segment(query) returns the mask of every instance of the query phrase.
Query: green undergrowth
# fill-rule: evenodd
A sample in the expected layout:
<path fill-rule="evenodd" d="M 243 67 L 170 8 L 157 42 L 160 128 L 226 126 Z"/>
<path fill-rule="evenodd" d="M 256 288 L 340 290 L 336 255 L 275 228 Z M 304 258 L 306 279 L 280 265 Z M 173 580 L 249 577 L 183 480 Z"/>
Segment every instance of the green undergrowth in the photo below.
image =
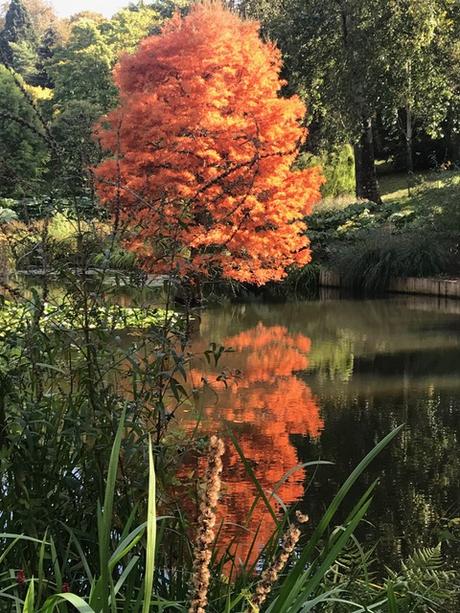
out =
<path fill-rule="evenodd" d="M 69 302 L 63 302 L 59 304 L 44 304 L 39 320 L 39 328 L 42 332 L 56 330 L 80 330 L 84 328 L 92 330 L 100 329 L 109 330 L 142 329 L 163 325 L 165 318 L 165 310 L 158 308 L 125 307 L 117 305 L 93 305 L 88 309 L 79 308 Z M 4 336 L 10 333 L 16 334 L 31 324 L 36 314 L 36 309 L 34 304 L 21 303 L 4 300 L 0 310 L 0 334 Z M 179 315 L 167 315 L 175 322 L 179 322 Z"/>
<path fill-rule="evenodd" d="M 41 538 L 9 533 L 0 534 L 0 601 L 4 612 L 34 613 L 69 612 L 68 605 L 81 613 L 136 613 L 188 611 L 193 581 L 193 526 L 179 508 L 160 516 L 157 504 L 162 495 L 157 489 L 153 445 L 148 441 L 145 455 L 149 473 L 145 504 L 134 505 L 124 525 L 118 522 L 119 494 L 123 487 L 118 474 L 124 463 L 124 441 L 131 429 L 123 409 L 115 436 L 105 481 L 105 492 L 96 512 L 97 542 L 90 543 L 83 531 L 70 525 L 50 525 Z M 229 549 L 220 556 L 214 544 L 210 544 L 210 582 L 206 613 L 244 613 L 262 611 L 267 613 L 344 612 L 382 612 L 394 613 L 455 611 L 458 579 L 456 573 L 446 568 L 440 545 L 419 550 L 404 560 L 398 570 L 388 570 L 384 579 L 380 581 L 373 571 L 374 551 L 363 549 L 355 535 L 356 528 L 363 522 L 378 483 L 371 484 L 354 503 L 349 513 L 338 523 L 342 506 L 363 476 L 368 466 L 401 430 L 400 426 L 379 442 L 357 466 L 336 494 L 320 520 L 304 538 L 283 572 L 271 582 L 271 590 L 262 608 L 254 606 L 253 601 L 262 571 L 275 566 L 281 551 L 280 540 L 294 519 L 287 509 L 281 517 L 277 516 L 235 439 L 231 437 L 247 473 L 254 481 L 259 498 L 275 518 L 276 524 L 272 537 L 263 549 L 257 562 L 237 567 Z M 21 551 L 26 545 L 36 551 L 34 566 L 29 560 L 24 568 Z M 67 532 L 67 546 L 61 550 L 55 546 L 55 531 Z M 97 558 L 89 558 L 89 546 L 98 550 Z"/>
<path fill-rule="evenodd" d="M 458 231 L 460 224 L 460 172 L 445 172 L 414 178 L 410 192 L 401 185 L 402 177 L 386 178 L 387 188 L 382 204 L 365 201 L 354 202 L 343 207 L 320 205 L 308 219 L 308 235 L 311 241 L 314 261 L 339 273 L 349 287 L 373 293 L 385 290 L 391 277 L 423 277 L 460 274 L 460 247 Z"/>

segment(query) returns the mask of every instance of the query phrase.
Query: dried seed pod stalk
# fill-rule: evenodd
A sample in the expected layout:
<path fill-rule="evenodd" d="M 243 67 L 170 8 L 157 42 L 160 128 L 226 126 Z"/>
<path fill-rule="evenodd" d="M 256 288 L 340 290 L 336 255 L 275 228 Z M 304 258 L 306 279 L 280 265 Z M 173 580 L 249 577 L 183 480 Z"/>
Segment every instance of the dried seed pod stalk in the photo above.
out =
<path fill-rule="evenodd" d="M 290 556 L 294 550 L 299 540 L 301 533 L 300 529 L 295 525 L 291 525 L 283 537 L 280 553 L 270 566 L 262 572 L 260 583 L 256 586 L 255 595 L 251 603 L 254 610 L 259 611 L 261 606 L 265 601 L 277 580 L 287 563 Z M 297 511 L 296 514 L 297 521 L 301 524 L 305 523 L 309 520 L 308 516 L 304 515 Z"/>
<path fill-rule="evenodd" d="M 216 516 L 215 512 L 221 487 L 222 459 L 225 449 L 223 441 L 216 436 L 212 436 L 209 443 L 209 450 L 207 458 L 207 464 L 205 486 L 201 496 L 200 509 L 198 520 L 198 532 L 194 546 L 194 553 L 191 602 L 189 613 L 205 613 L 210 577 L 209 565 L 211 558 L 211 548 L 215 538 L 215 532 Z"/>

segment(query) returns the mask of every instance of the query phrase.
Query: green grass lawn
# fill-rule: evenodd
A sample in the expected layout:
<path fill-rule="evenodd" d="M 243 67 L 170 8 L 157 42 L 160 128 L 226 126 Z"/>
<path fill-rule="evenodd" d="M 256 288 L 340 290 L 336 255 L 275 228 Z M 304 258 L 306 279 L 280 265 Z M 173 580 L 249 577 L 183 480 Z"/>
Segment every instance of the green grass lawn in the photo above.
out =
<path fill-rule="evenodd" d="M 429 200 L 433 204 L 443 205 L 453 197 L 457 199 L 459 195 L 460 181 L 460 171 L 445 171 L 439 172 L 431 171 L 433 172 L 420 173 L 410 177 L 406 174 L 402 174 L 384 175 L 379 178 L 379 185 L 384 202 L 389 202 L 397 200 L 409 200 L 415 197 L 418 201 L 422 196 L 424 200 Z"/>
<path fill-rule="evenodd" d="M 458 210 L 460 203 L 460 171 L 445 171 L 439 172 L 432 171 L 424 173 L 419 173 L 411 177 L 404 173 L 381 175 L 378 180 L 383 202 L 398 204 L 402 207 L 413 206 L 422 207 L 430 209 L 442 207 L 444 209 L 448 207 Z M 356 197 L 353 193 L 343 195 L 333 198 L 324 199 L 316 205 L 315 210 L 334 209 L 340 210 L 356 202 Z"/>

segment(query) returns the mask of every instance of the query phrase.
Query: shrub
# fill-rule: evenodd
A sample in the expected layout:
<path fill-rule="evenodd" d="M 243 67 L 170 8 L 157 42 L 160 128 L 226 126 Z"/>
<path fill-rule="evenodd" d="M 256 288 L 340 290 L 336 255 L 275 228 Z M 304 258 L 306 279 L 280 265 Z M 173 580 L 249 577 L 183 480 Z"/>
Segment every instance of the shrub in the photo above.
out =
<path fill-rule="evenodd" d="M 347 144 L 341 147 L 337 147 L 330 152 L 323 152 L 318 155 L 314 155 L 310 153 L 303 153 L 296 164 L 301 168 L 321 166 L 326 181 L 321 188 L 321 193 L 324 198 L 334 197 L 347 194 L 353 193 L 355 186 L 355 175 L 354 156 L 352 146 Z"/>
<path fill-rule="evenodd" d="M 446 261 L 448 250 L 447 246 L 428 233 L 414 234 L 391 234 L 387 231 L 380 229 L 362 237 L 361 241 L 347 245 L 336 246 L 331 254 L 330 261 L 332 267 L 338 271 L 345 285 L 357 290 L 369 292 L 377 292 L 386 290 L 391 277 L 420 277 L 438 275 L 448 266 Z"/>

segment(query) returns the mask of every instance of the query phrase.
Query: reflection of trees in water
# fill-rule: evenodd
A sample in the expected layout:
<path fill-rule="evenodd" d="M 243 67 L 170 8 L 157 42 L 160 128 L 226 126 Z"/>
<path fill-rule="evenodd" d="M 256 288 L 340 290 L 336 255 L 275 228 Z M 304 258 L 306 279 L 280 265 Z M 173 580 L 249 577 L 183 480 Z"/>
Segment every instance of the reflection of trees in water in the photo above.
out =
<path fill-rule="evenodd" d="M 230 305 L 204 313 L 201 337 L 210 340 L 226 338 L 225 344 L 234 346 L 239 351 L 229 357 L 234 368 L 248 369 L 246 342 L 257 331 L 259 347 L 253 351 L 254 373 L 258 363 L 276 364 L 280 355 L 270 343 L 264 345 L 264 330 L 271 330 L 273 345 L 277 330 L 282 329 L 285 337 L 312 339 L 312 350 L 300 352 L 302 361 L 288 342 L 285 352 L 296 376 L 274 377 L 277 381 L 290 381 L 292 399 L 297 381 L 302 380 L 312 399 L 320 398 L 321 415 L 325 423 L 320 437 L 301 437 L 302 428 L 289 427 L 288 441 L 296 447 L 300 461 L 305 462 L 320 458 L 336 462 L 334 468 L 322 468 L 310 485 L 304 508 L 315 524 L 335 491 L 367 452 L 396 425 L 407 424 L 403 433 L 371 464 L 350 499 L 350 504 L 362 490 L 376 478 L 380 478 L 368 516 L 372 523 L 361 526 L 361 536 L 371 542 L 380 539 L 379 556 L 382 562 L 397 566 L 400 549 L 404 554 L 419 546 L 436 542 L 442 518 L 460 517 L 460 433 L 459 429 L 460 391 L 457 365 L 460 358 L 460 318 L 439 306 L 438 298 L 432 305 L 423 299 L 400 297 L 389 300 L 346 300 L 326 302 Z M 227 401 L 223 406 L 232 407 L 231 419 L 241 424 L 235 433 L 242 438 L 248 427 L 251 440 L 256 436 L 258 419 L 263 422 L 263 401 L 254 398 L 260 389 L 264 399 L 277 390 L 283 401 L 270 399 L 270 406 L 289 406 L 284 401 L 285 392 L 268 379 L 254 382 L 248 387 L 243 380 L 235 397 L 238 404 Z M 293 401 L 286 423 L 296 412 Z M 303 424 L 304 432 L 315 432 L 314 427 Z M 244 423 L 246 412 L 251 414 L 249 425 Z M 303 406 L 308 401 L 304 398 L 294 401 Z M 216 408 L 208 411 L 217 421 Z M 245 394 L 253 398 L 247 402 Z"/>
<path fill-rule="evenodd" d="M 352 378 L 354 369 L 354 342 L 346 330 L 337 330 L 337 338 L 331 341 L 315 343 L 314 348 L 310 356 L 310 367 L 320 381 L 338 381 L 347 382 Z"/>
<path fill-rule="evenodd" d="M 458 487 L 460 480 L 460 451 L 458 422 L 459 400 L 453 394 L 426 389 L 423 395 L 405 398 L 399 394 L 322 399 L 321 405 L 325 423 L 320 439 L 311 441 L 296 439 L 300 459 L 305 462 L 319 455 L 336 463 L 333 472 L 326 468 L 328 479 L 325 484 L 325 476 L 311 484 L 308 497 L 315 499 L 316 505 L 305 504 L 314 524 L 318 519 L 325 504 L 330 500 L 331 492 L 336 490 L 363 456 L 385 435 L 398 424 L 406 423 L 405 429 L 368 468 L 354 497 L 350 497 L 350 502 L 377 477 L 380 481 L 367 516 L 371 524 L 362 526 L 358 536 L 372 543 L 379 539 L 379 557 L 382 562 L 397 567 L 401 554 L 406 555 L 418 547 L 436 544 L 439 538 L 439 529 L 446 523 L 444 519 L 460 515 L 460 491 Z M 460 562 L 458 546 L 453 545 L 447 552 L 455 558 L 455 564 Z"/>
<path fill-rule="evenodd" d="M 201 335 L 211 340 L 229 335 L 229 330 L 238 330 L 252 328 L 261 320 L 266 326 L 275 327 L 281 322 L 288 328 L 290 334 L 301 334 L 313 339 L 313 347 L 309 359 L 309 370 L 319 373 L 323 379 L 329 378 L 335 381 L 348 380 L 352 363 L 349 359 L 368 358 L 384 354 L 395 356 L 409 353 L 419 356 L 423 367 L 423 357 L 431 351 L 447 368 L 452 365 L 451 356 L 444 358 L 445 351 L 449 349 L 458 354 L 460 349 L 459 318 L 438 307 L 438 302 L 429 311 L 424 299 L 417 299 L 416 305 L 407 296 L 384 300 L 341 300 L 326 302 L 299 302 L 279 304 L 269 304 L 231 305 L 206 313 L 203 318 Z"/>
<path fill-rule="evenodd" d="M 212 433 L 222 430 L 223 421 L 230 422 L 240 447 L 276 512 L 281 507 L 278 496 L 286 505 L 300 499 L 303 494 L 304 469 L 295 470 L 282 482 L 283 477 L 300 463 L 290 438 L 294 433 L 317 437 L 323 426 L 318 405 L 308 385 L 294 375 L 307 368 L 310 339 L 300 334 L 290 335 L 285 327 L 259 325 L 224 340 L 223 345 L 235 349 L 235 353 L 225 354 L 225 365 L 230 371 L 237 368 L 241 371 L 241 379 L 228 381 L 227 386 L 217 380 L 216 372 L 193 370 L 192 379 L 197 386 L 204 377 L 218 397 L 204 393 L 201 433 Z M 250 520 L 246 522 L 258 492 L 233 445 L 228 443 L 224 461 L 224 495 L 219 511 L 220 521 L 226 522 L 219 543 L 221 553 L 235 539 L 238 543 L 236 555 L 244 561 L 248 555 L 252 563 L 256 559 L 261 548 L 270 537 L 274 528 L 274 523 L 263 502 L 259 501 L 253 511 Z M 251 544 L 257 530 L 257 547 L 251 552 Z M 190 428 L 194 428 L 196 421 L 191 421 Z"/>

